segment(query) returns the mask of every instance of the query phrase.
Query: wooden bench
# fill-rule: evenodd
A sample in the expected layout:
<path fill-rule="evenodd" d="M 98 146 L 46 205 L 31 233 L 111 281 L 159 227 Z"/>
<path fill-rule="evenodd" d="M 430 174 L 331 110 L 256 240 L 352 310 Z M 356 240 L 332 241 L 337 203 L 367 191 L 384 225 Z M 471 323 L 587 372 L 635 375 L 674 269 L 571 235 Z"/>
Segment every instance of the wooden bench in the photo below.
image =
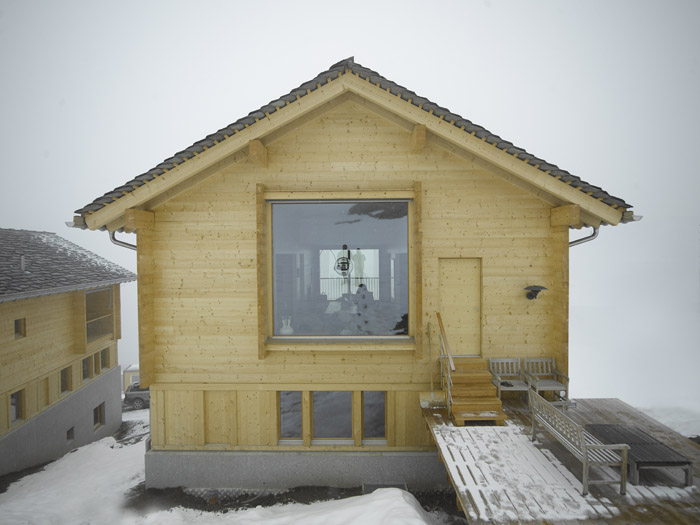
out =
<path fill-rule="evenodd" d="M 626 444 L 604 444 L 539 395 L 535 392 L 529 392 L 529 404 L 531 413 L 532 427 L 531 440 L 535 440 L 538 424 L 543 427 L 578 459 L 583 463 L 583 472 L 582 479 L 584 496 L 588 494 L 588 484 L 618 484 L 617 480 L 589 480 L 589 470 L 591 466 L 613 466 L 620 467 L 620 494 L 624 495 L 626 491 L 627 471 L 627 453 L 630 447 Z"/>
<path fill-rule="evenodd" d="M 489 358 L 489 370 L 492 376 L 492 382 L 497 388 L 497 393 L 499 400 L 503 391 L 510 391 L 527 392 L 530 388 L 522 372 L 519 358 Z"/>
<path fill-rule="evenodd" d="M 566 407 L 569 403 L 569 377 L 557 370 L 554 358 L 525 358 L 523 366 L 524 377 L 529 384 L 537 393 L 548 391 L 553 392 L 555 402 Z"/>

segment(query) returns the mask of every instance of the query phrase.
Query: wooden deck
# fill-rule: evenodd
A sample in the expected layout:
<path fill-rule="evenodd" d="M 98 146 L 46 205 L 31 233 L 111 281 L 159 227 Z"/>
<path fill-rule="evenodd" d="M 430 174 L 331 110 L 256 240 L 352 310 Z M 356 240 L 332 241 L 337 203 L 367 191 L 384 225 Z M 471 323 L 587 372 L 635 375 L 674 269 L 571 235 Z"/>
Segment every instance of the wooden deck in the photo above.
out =
<path fill-rule="evenodd" d="M 642 471 L 639 486 L 627 484 L 627 496 L 620 496 L 617 486 L 594 485 L 589 496 L 581 496 L 582 464 L 560 444 L 546 433 L 539 433 L 534 445 L 529 440 L 530 421 L 526 405 L 518 400 L 505 400 L 504 409 L 510 418 L 505 427 L 483 426 L 455 427 L 447 422 L 447 414 L 438 410 L 425 409 L 424 413 L 462 507 L 470 523 L 540 523 L 544 521 L 560 523 L 657 523 L 694 524 L 700 522 L 700 479 L 696 475 L 693 486 L 684 487 L 684 475 L 680 469 L 656 469 Z M 635 425 L 694 461 L 695 473 L 700 473 L 700 446 L 618 399 L 578 399 L 576 408 L 567 410 L 567 415 L 582 425 L 593 423 L 611 423 Z M 612 478 L 615 473 L 605 468 L 592 469 L 592 476 Z"/>

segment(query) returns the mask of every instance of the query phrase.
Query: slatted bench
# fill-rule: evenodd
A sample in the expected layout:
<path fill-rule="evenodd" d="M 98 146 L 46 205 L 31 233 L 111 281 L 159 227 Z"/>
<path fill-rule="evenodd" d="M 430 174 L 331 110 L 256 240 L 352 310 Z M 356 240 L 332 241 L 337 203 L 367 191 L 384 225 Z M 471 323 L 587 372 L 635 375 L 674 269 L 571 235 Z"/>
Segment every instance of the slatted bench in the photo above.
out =
<path fill-rule="evenodd" d="M 588 495 L 588 484 L 620 484 L 620 494 L 624 495 L 626 491 L 627 469 L 627 453 L 630 447 L 626 444 L 604 444 L 592 435 L 584 430 L 582 426 L 576 423 L 534 391 L 529 393 L 529 404 L 531 413 L 532 427 L 531 440 L 535 440 L 538 424 L 543 427 L 578 459 L 583 463 L 583 473 L 582 477 L 583 489 L 582 495 Z M 620 481 L 612 480 L 589 480 L 589 471 L 591 466 L 613 466 L 620 467 Z"/>
<path fill-rule="evenodd" d="M 503 391 L 509 391 L 526 392 L 529 390 L 529 386 L 524 377 L 522 372 L 519 358 L 489 358 L 489 367 L 492 377 L 492 382 L 497 388 L 497 395 L 500 400 Z"/>

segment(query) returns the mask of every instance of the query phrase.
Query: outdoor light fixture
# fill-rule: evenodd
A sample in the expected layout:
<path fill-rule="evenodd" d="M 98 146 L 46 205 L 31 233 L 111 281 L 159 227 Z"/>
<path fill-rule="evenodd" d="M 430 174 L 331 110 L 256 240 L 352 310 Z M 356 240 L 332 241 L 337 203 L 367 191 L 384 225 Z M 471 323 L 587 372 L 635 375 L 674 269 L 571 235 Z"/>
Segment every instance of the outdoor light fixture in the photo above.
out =
<path fill-rule="evenodd" d="M 539 293 L 544 290 L 547 290 L 547 288 L 542 286 L 536 285 L 532 285 L 534 286 L 528 286 L 523 289 L 527 291 L 526 295 L 527 299 L 531 300 L 536 299 Z"/>

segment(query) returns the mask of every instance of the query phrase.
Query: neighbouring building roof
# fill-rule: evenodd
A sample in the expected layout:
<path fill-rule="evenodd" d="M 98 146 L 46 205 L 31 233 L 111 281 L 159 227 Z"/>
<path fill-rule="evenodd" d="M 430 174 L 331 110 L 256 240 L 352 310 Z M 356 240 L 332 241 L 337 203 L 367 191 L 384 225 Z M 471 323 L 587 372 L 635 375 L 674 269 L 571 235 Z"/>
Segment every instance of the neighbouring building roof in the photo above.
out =
<path fill-rule="evenodd" d="M 382 76 L 376 72 L 362 66 L 354 61 L 354 56 L 334 64 L 325 71 L 286 94 L 274 100 L 170 157 L 151 169 L 89 203 L 75 212 L 84 217 L 96 211 L 162 175 L 168 171 L 243 130 L 254 125 L 260 120 L 294 102 L 344 74 L 351 73 L 431 114 L 437 119 L 449 122 L 466 133 L 473 135 L 526 163 L 612 207 L 623 211 L 632 207 L 623 200 L 611 195 L 601 188 L 593 185 L 551 163 L 535 156 L 494 134 L 486 129 Z"/>
<path fill-rule="evenodd" d="M 135 274 L 59 236 L 55 233 L 12 229 L 0 229 L 0 303 L 15 300 L 104 286 L 136 280 Z"/>

